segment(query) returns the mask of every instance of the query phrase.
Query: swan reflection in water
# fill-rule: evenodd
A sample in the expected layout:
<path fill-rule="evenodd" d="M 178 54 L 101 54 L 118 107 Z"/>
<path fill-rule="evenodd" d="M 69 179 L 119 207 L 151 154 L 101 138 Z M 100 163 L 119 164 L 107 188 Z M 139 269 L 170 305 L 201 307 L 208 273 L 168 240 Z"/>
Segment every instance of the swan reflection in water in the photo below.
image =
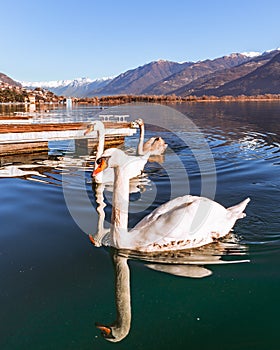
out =
<path fill-rule="evenodd" d="M 100 247 L 102 244 L 109 247 L 111 238 L 110 235 L 110 229 L 104 227 L 105 219 L 105 209 L 106 205 L 104 197 L 105 190 L 108 198 L 112 201 L 113 188 L 113 184 L 107 183 L 98 183 L 92 182 L 93 190 L 95 194 L 95 200 L 97 205 L 96 210 L 98 214 L 97 230 L 95 234 L 90 234 L 89 237 L 92 242 L 96 247 Z M 151 185 L 151 182 L 147 176 L 144 174 L 136 178 L 131 179 L 129 183 L 129 193 L 133 195 L 140 193 L 140 194 L 146 191 L 147 187 Z"/>
<path fill-rule="evenodd" d="M 120 150 L 116 162 L 112 160 L 111 166 L 115 167 L 114 180 L 113 202 L 111 218 L 111 228 L 108 235 L 104 227 L 104 215 L 100 215 L 105 206 L 99 206 L 99 219 L 97 232 L 94 236 L 90 236 L 92 243 L 98 246 L 105 245 L 111 247 L 113 261 L 115 272 L 115 287 L 116 321 L 109 325 L 97 323 L 97 328 L 101 330 L 102 335 L 108 340 L 114 342 L 122 341 L 130 332 L 131 316 L 130 273 L 127 259 L 136 259 L 147 263 L 147 267 L 156 270 L 178 276 L 200 278 L 208 276 L 212 273 L 205 265 L 233 263 L 249 261 L 239 259 L 237 254 L 239 248 L 239 255 L 243 255 L 244 251 L 236 246 L 232 246 L 232 242 L 228 242 L 223 245 L 222 241 L 217 242 L 217 238 L 229 238 L 229 232 L 237 219 L 241 219 L 245 216 L 243 212 L 250 199 L 248 199 L 233 207 L 227 209 L 210 200 L 191 196 L 179 197 L 159 207 L 137 224 L 134 229 L 128 232 L 129 176 L 125 171 L 121 173 L 125 168 L 127 163 L 122 164 L 122 154 Z M 187 199 L 187 205 L 182 208 L 190 211 L 189 215 L 184 216 L 184 220 L 190 216 L 188 224 L 193 222 L 192 212 L 189 208 L 194 201 L 202 202 L 209 202 L 214 209 L 211 218 L 207 217 L 210 228 L 199 228 L 201 234 L 211 233 L 211 239 L 197 240 L 192 235 L 192 244 L 187 243 L 183 246 L 179 244 L 163 245 L 153 244 L 151 249 L 145 249 L 150 246 L 150 241 L 157 242 L 165 237 L 156 225 L 151 225 L 151 215 L 156 219 L 164 215 L 171 205 L 172 211 L 175 204 L 178 200 L 180 205 L 175 208 L 180 208 Z M 221 235 L 213 235 L 218 230 L 210 229 L 216 223 L 216 219 L 222 226 Z M 141 236 L 140 224 L 144 229 L 143 244 L 138 244 L 138 232 Z M 223 260 L 222 256 L 230 255 L 231 248 L 234 252 L 234 261 Z M 101 170 L 105 168 L 103 163 L 107 164 L 106 150 L 99 164 Z M 174 234 L 173 220 L 166 230 L 170 235 Z M 101 197 L 101 190 L 96 192 L 97 202 L 105 199 Z M 179 236 L 185 233 L 185 229 L 181 231 L 176 231 Z M 170 211 L 167 213 L 173 216 L 174 212 Z M 135 236 L 137 245 L 132 240 Z M 204 220 L 203 225 L 208 222 Z"/>
<path fill-rule="evenodd" d="M 110 251 L 115 273 L 115 294 L 116 318 L 114 322 L 110 323 L 102 323 L 96 322 L 96 327 L 100 330 L 102 335 L 107 341 L 114 342 L 118 342 L 124 339 L 129 334 L 132 320 L 130 281 L 130 269 L 128 263 L 128 259 L 136 259 L 145 262 L 145 266 L 152 269 L 177 276 L 195 278 L 203 278 L 211 275 L 212 271 L 204 266 L 207 265 L 241 263 L 248 262 L 249 260 L 237 258 L 242 255 L 246 254 L 246 247 L 238 244 L 234 240 L 233 234 L 230 238 L 234 241 L 211 243 L 213 244 L 199 248 L 177 252 L 170 252 L 154 254 L 141 254 L 134 252 L 112 248 Z M 223 256 L 234 256 L 234 260 L 222 260 Z"/>
<path fill-rule="evenodd" d="M 128 259 L 117 254 L 117 252 L 112 252 L 112 257 L 115 273 L 115 293 L 116 315 L 116 321 L 109 325 L 104 325 L 100 323 L 96 322 L 96 327 L 100 329 L 101 333 L 105 339 L 114 342 L 118 342 L 125 338 L 128 334 L 130 330 L 131 322 L 131 306 L 130 283 L 130 272 L 127 260 Z"/>
<path fill-rule="evenodd" d="M 115 294 L 116 318 L 114 322 L 109 324 L 96 322 L 96 327 L 100 330 L 103 337 L 110 342 L 118 342 L 124 339 L 128 335 L 130 331 L 132 315 L 131 306 L 130 277 L 130 269 L 128 264 L 128 260 L 135 260 L 143 262 L 147 268 L 176 276 L 192 278 L 203 278 L 211 275 L 212 271 L 208 267 L 208 265 L 240 263 L 249 262 L 245 257 L 247 252 L 246 246 L 239 244 L 237 237 L 232 233 L 221 240 L 211 244 L 197 248 L 178 251 L 171 251 L 147 253 L 142 253 L 138 251 L 134 251 L 110 248 L 110 252 L 113 264 L 115 275 Z M 104 184 L 98 184 L 95 189 L 98 217 L 97 230 L 94 235 L 89 235 L 91 241 L 95 247 L 110 246 L 110 229 L 104 228 L 105 217 Z"/>

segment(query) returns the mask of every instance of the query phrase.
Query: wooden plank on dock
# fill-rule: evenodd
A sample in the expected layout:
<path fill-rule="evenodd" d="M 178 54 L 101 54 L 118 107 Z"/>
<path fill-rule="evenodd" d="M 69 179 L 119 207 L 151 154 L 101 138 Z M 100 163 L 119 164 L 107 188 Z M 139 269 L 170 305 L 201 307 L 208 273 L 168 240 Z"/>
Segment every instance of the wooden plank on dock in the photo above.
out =
<path fill-rule="evenodd" d="M 79 130 L 83 129 L 86 130 L 86 126 L 91 123 L 79 122 L 73 122 L 71 123 L 59 123 L 25 124 L 0 124 L 0 133 L 21 133 L 34 132 L 55 131 L 75 130 Z M 113 129 L 129 128 L 131 123 L 115 123 L 110 122 L 104 123 L 105 129 L 115 128 Z"/>
<path fill-rule="evenodd" d="M 97 131 L 94 131 L 85 136 L 84 133 L 87 124 L 83 123 L 79 123 L 69 123 L 31 124 L 27 125 L 21 124 L 13 125 L 11 124 L 7 126 L 0 124 L 0 144 L 7 143 L 27 142 L 59 140 L 75 139 L 82 138 L 97 138 Z M 129 123 L 109 123 L 105 125 L 105 133 L 112 136 L 129 136 L 135 133 L 136 129 L 131 129 Z"/>
<path fill-rule="evenodd" d="M 14 115 L 12 116 L 0 116 L 0 120 L 3 120 L 9 122 L 9 121 L 18 120 L 27 120 L 31 119 L 31 117 L 23 115 Z"/>
<path fill-rule="evenodd" d="M 91 122 L 71 122 L 67 123 L 29 123 L 24 124 L 8 123 L 0 124 L 0 154 L 5 155 L 10 154 L 39 152 L 48 150 L 48 141 L 71 140 L 69 139 L 82 140 L 88 140 L 83 144 L 86 144 L 88 149 L 91 149 L 97 145 L 98 135 L 98 131 L 93 131 L 85 136 L 84 133 L 86 130 L 87 126 Z M 137 130 L 131 127 L 129 122 L 105 122 L 105 143 L 109 145 L 118 145 L 124 142 L 124 137 L 133 135 Z"/>
<path fill-rule="evenodd" d="M 0 144 L 0 155 L 5 155 L 5 156 L 9 155 L 18 154 L 35 153 L 44 151 L 48 150 L 48 142 L 27 142 L 29 143 L 24 143 L 4 144 Z"/>

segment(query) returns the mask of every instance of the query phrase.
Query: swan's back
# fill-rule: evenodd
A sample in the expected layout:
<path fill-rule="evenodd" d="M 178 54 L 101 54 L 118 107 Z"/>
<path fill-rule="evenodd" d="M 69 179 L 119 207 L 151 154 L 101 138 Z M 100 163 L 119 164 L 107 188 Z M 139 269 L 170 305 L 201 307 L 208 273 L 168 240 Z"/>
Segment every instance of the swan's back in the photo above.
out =
<path fill-rule="evenodd" d="M 161 137 L 152 137 L 143 145 L 143 149 L 144 153 L 151 152 L 151 155 L 160 155 L 164 153 L 168 145 L 165 142 Z"/>
<path fill-rule="evenodd" d="M 126 237 L 128 242 L 122 242 L 129 245 L 133 245 L 136 250 L 146 251 L 173 250 L 183 249 L 197 247 L 213 242 L 215 240 L 228 234 L 238 218 L 242 218 L 240 210 L 233 213 L 232 208 L 227 209 L 216 202 L 203 197 L 190 196 L 179 197 L 166 203 L 155 210 L 135 226 Z M 244 210 L 249 200 L 240 203 L 240 209 Z"/>

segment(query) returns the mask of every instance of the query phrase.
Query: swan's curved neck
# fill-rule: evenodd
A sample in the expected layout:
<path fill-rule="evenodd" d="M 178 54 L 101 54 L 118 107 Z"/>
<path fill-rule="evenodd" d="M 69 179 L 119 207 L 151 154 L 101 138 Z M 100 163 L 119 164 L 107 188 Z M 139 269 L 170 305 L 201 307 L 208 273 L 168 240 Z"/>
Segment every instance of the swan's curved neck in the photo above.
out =
<path fill-rule="evenodd" d="M 140 135 L 138 144 L 137 149 L 137 155 L 144 155 L 143 147 L 144 141 L 144 137 L 145 131 L 144 124 L 140 125 Z"/>
<path fill-rule="evenodd" d="M 130 274 L 129 267 L 127 262 L 127 258 L 121 257 L 114 253 L 113 259 L 115 272 L 115 293 L 116 315 L 116 320 L 112 326 L 114 336 L 117 342 L 125 337 L 129 333 L 131 321 L 131 308 L 130 285 Z"/>
<path fill-rule="evenodd" d="M 105 139 L 105 132 L 104 128 L 99 128 L 98 130 L 97 128 L 98 143 L 96 155 L 96 159 L 100 158 L 104 151 Z M 97 167 L 97 164 L 95 164 L 95 167 Z"/>
<path fill-rule="evenodd" d="M 111 232 L 113 244 L 116 248 L 126 248 L 125 241 L 127 236 L 128 218 L 129 194 L 129 177 L 128 172 L 125 171 L 125 167 L 121 169 L 120 166 L 114 167 L 114 172 L 115 180 L 114 178 L 113 203 L 112 213 L 111 220 Z"/>

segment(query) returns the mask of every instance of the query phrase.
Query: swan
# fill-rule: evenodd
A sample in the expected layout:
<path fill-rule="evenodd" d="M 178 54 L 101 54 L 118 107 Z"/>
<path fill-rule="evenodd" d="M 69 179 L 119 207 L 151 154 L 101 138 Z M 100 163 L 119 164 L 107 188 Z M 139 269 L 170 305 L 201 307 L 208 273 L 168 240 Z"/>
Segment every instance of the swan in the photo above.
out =
<path fill-rule="evenodd" d="M 98 136 L 98 142 L 96 155 L 96 159 L 97 160 L 100 158 L 104 151 L 105 139 L 105 128 L 103 122 L 99 121 L 94 121 L 88 125 L 84 135 L 86 135 L 93 131 L 96 131 Z M 141 174 L 144 168 L 144 167 L 148 160 L 150 153 L 148 153 L 145 155 L 140 157 L 136 156 L 127 156 L 127 162 L 131 163 L 128 167 L 129 174 L 129 178 L 133 178 Z M 99 171 L 100 167 L 98 165 L 96 161 L 95 164 L 94 169 L 91 175 L 94 179 L 96 183 L 113 183 L 114 179 L 114 172 L 113 168 L 107 167 L 103 172 Z M 116 158 L 119 153 L 119 149 L 115 148 L 110 148 L 106 150 L 107 156 L 111 156 L 114 152 Z"/>
<path fill-rule="evenodd" d="M 144 143 L 144 136 L 145 132 L 144 121 L 140 118 L 131 123 L 132 128 L 133 127 L 139 127 L 140 129 L 140 135 L 138 144 L 137 149 L 137 155 L 143 155 L 147 153 L 148 152 L 150 152 L 150 155 L 160 155 L 164 153 L 168 145 L 165 142 L 161 137 L 153 137 Z"/>
<path fill-rule="evenodd" d="M 117 249 L 127 249 L 145 253 L 148 252 L 179 250 L 199 247 L 211 243 L 228 234 L 237 220 L 246 216 L 243 212 L 250 200 L 249 198 L 234 206 L 226 209 L 218 203 L 207 198 L 189 195 L 178 197 L 163 204 L 148 215 L 143 219 L 132 229 L 128 232 L 129 177 L 130 169 L 132 162 L 127 162 L 127 156 L 119 149 L 118 154 L 112 153 L 110 156 L 107 151 L 103 153 L 102 157 L 97 160 L 98 167 L 95 171 L 101 172 L 109 166 L 114 169 L 114 175 L 113 207 L 112 211 L 110 235 L 111 245 Z"/>
<path fill-rule="evenodd" d="M 104 151 L 105 139 L 105 127 L 103 123 L 103 122 L 96 120 L 97 121 L 93 121 L 91 124 L 87 125 L 86 131 L 84 133 L 84 137 L 93 131 L 97 131 L 98 141 L 96 156 L 96 160 L 97 159 L 101 156 Z"/>
<path fill-rule="evenodd" d="M 105 139 L 105 128 L 103 122 L 96 120 L 98 121 L 93 121 L 91 124 L 87 125 L 87 128 L 83 135 L 87 135 L 93 131 L 97 131 L 98 141 L 96 156 L 96 160 L 97 159 L 101 156 L 104 151 Z M 107 172 L 100 175 L 94 178 L 97 183 L 108 182 L 106 180 L 107 178 L 112 180 L 113 178 L 113 174 L 112 170 L 107 170 Z M 97 165 L 95 161 L 95 165 L 94 169 L 96 169 Z M 111 174 L 107 174 L 108 171 Z"/>

